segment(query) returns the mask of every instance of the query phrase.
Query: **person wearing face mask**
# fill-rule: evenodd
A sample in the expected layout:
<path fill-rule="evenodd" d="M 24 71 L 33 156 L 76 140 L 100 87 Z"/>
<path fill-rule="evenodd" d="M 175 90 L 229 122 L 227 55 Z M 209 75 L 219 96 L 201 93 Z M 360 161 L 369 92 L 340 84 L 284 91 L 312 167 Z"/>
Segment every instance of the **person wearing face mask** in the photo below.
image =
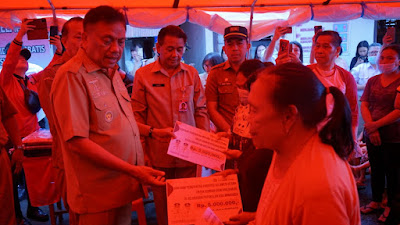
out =
<path fill-rule="evenodd" d="M 354 77 L 357 84 L 357 93 L 359 98 L 360 98 L 363 92 L 368 79 L 376 75 L 380 74 L 380 71 L 377 64 L 377 58 L 381 49 L 381 44 L 377 43 L 373 43 L 369 46 L 368 51 L 368 62 L 360 64 L 351 69 L 351 72 Z"/>
<path fill-rule="evenodd" d="M 367 83 L 363 94 L 361 98 L 361 112 L 365 122 L 364 135 L 366 141 L 370 164 L 371 164 L 371 176 L 372 202 L 360 208 L 362 213 L 369 213 L 377 211 L 382 207 L 381 203 L 385 185 L 385 177 L 387 182 L 387 186 L 388 202 L 383 213 L 378 220 L 384 223 L 390 212 L 393 199 L 394 199 L 399 168 L 398 160 L 400 156 L 400 107 L 396 102 L 396 95 L 398 95 L 398 90 L 400 86 L 400 45 L 389 45 L 382 50 L 379 58 L 378 67 L 382 73 L 369 79 Z"/>

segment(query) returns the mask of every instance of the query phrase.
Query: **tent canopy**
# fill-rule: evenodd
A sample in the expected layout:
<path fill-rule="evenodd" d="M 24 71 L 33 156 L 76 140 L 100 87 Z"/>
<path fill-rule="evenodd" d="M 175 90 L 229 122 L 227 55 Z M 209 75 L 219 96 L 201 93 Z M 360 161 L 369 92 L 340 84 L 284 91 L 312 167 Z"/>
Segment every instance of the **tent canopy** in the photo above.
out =
<path fill-rule="evenodd" d="M 51 18 L 56 13 L 59 24 L 74 16 L 83 16 L 91 8 L 101 5 L 109 5 L 124 10 L 129 24 L 134 27 L 149 28 L 160 28 L 169 24 L 179 25 L 187 21 L 200 25 L 218 33 L 223 33 L 224 28 L 231 25 L 240 25 L 249 28 L 253 8 L 252 35 L 252 40 L 256 40 L 271 34 L 277 26 L 292 26 L 307 22 L 311 20 L 327 22 L 350 20 L 360 18 L 377 20 L 384 19 L 400 19 L 400 0 L 332 0 L 328 2 L 313 0 L 198 0 L 146 0 L 142 1 L 122 0 L 45 0 L 3 0 L 0 4 L 0 26 L 10 28 L 18 25 L 23 18 Z M 49 26 L 54 22 L 50 19 Z"/>

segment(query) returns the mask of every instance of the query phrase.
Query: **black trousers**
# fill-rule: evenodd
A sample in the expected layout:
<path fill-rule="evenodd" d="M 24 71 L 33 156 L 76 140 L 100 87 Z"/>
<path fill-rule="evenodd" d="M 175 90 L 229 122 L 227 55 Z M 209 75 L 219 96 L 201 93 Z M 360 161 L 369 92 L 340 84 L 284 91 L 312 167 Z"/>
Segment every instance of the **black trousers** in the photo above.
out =
<path fill-rule="evenodd" d="M 398 171 L 395 167 L 399 164 L 400 156 L 400 143 L 383 143 L 379 146 L 375 146 L 370 142 L 369 138 L 366 138 L 366 141 L 369 159 L 371 166 L 371 178 L 372 200 L 376 202 L 381 202 L 385 186 L 385 178 L 387 183 L 388 205 L 390 208 L 396 192 L 397 181 L 398 175 L 397 176 Z"/>

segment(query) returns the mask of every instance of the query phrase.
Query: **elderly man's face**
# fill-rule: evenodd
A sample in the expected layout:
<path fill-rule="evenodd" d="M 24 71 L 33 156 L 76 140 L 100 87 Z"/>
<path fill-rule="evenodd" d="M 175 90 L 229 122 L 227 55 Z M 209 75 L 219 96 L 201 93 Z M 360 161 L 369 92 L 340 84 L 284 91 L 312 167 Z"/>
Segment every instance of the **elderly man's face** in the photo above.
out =
<path fill-rule="evenodd" d="M 125 44 L 125 28 L 124 24 L 119 22 L 113 23 L 97 22 L 99 23 L 88 25 L 87 29 L 84 33 L 83 38 L 83 45 L 87 54 L 96 64 L 102 68 L 113 68 L 121 57 Z"/>
<path fill-rule="evenodd" d="M 340 52 L 340 47 L 335 47 L 333 44 L 333 39 L 331 36 L 327 35 L 320 35 L 316 41 L 315 50 L 315 58 L 318 64 L 324 65 L 334 63 Z"/>
<path fill-rule="evenodd" d="M 68 32 L 67 36 L 62 38 L 62 41 L 66 49 L 66 51 L 70 56 L 74 56 L 78 51 L 81 45 L 82 40 L 83 26 L 83 21 L 72 21 L 67 25 L 68 27 Z"/>

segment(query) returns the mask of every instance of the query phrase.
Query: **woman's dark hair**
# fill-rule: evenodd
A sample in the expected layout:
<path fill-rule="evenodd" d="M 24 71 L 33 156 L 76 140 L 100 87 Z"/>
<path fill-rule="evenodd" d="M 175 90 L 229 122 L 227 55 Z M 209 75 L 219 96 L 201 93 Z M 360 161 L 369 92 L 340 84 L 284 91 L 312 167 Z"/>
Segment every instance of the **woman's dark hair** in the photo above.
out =
<path fill-rule="evenodd" d="M 291 41 L 293 42 L 290 42 L 290 44 L 293 44 L 299 47 L 300 51 L 300 57 L 299 58 L 302 63 L 303 61 L 303 50 L 302 46 L 299 42 L 295 41 Z"/>
<path fill-rule="evenodd" d="M 360 57 L 359 53 L 358 52 L 359 48 L 364 47 L 366 47 L 368 51 L 369 47 L 369 43 L 365 40 L 360 42 L 359 42 L 357 46 L 356 52 L 356 56 L 355 56 L 356 58 Z"/>
<path fill-rule="evenodd" d="M 290 105 L 295 105 L 303 122 L 306 127 L 311 128 L 315 127 L 326 118 L 327 114 L 326 105 L 326 97 L 327 93 L 331 93 L 334 98 L 334 107 L 332 112 L 329 116 L 330 120 L 326 124 L 319 133 L 322 142 L 331 145 L 340 158 L 346 159 L 353 150 L 354 144 L 351 123 L 351 112 L 347 100 L 341 91 L 335 87 L 326 88 L 309 68 L 298 63 L 286 63 L 273 68 L 266 73 L 261 72 L 267 76 L 277 76 L 272 99 L 273 104 L 280 110 L 284 109 Z"/>
<path fill-rule="evenodd" d="M 240 72 L 247 78 L 258 70 L 265 67 L 264 63 L 257 59 L 251 59 L 249 60 L 245 60 L 240 66 L 237 72 L 237 73 L 241 73 Z"/>
<path fill-rule="evenodd" d="M 256 80 L 257 80 L 258 76 L 261 71 L 265 71 L 266 68 L 270 68 L 270 69 L 275 66 L 272 62 L 263 62 L 263 67 L 262 67 L 258 69 L 250 75 L 248 77 L 246 84 L 246 88 L 249 92 L 251 88 L 251 86 Z M 240 72 L 240 69 L 239 70 Z"/>
<path fill-rule="evenodd" d="M 264 46 L 266 49 L 266 46 L 262 44 L 261 44 L 257 46 L 255 50 L 254 60 L 255 59 L 260 60 L 260 59 L 257 54 L 258 49 L 260 46 Z"/>
<path fill-rule="evenodd" d="M 257 59 L 252 59 L 248 60 L 245 60 L 240 66 L 237 72 L 237 73 L 241 73 L 249 80 L 250 77 L 255 74 L 261 69 L 265 68 L 265 67 L 264 63 Z M 248 90 L 250 90 L 250 83 L 248 82 L 246 82 L 245 88 Z M 254 82 L 255 78 L 253 81 Z"/>
<path fill-rule="evenodd" d="M 204 67 L 204 64 L 208 61 L 209 61 L 212 67 L 219 64 L 223 63 L 224 61 L 222 57 L 222 56 L 217 53 L 213 53 L 215 52 L 211 53 L 208 53 L 204 58 L 202 62 L 202 66 Z"/>
<path fill-rule="evenodd" d="M 400 45 L 398 44 L 391 44 L 387 46 L 384 48 L 383 48 L 381 52 L 386 51 L 384 50 L 390 49 L 396 52 L 398 56 L 399 60 L 400 58 Z"/>

